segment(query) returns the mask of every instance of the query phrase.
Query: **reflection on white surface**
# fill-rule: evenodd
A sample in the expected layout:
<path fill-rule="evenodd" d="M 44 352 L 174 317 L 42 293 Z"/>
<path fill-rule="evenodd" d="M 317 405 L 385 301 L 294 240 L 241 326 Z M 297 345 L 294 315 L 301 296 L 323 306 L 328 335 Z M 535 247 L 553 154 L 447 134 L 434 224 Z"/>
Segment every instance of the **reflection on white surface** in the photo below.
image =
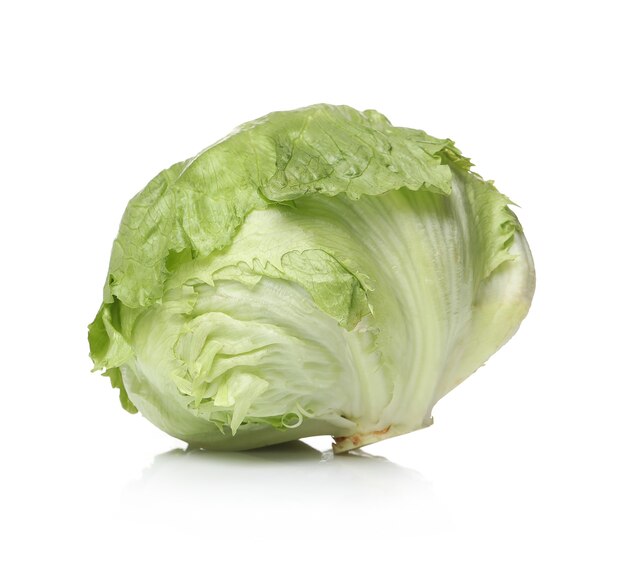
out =
<path fill-rule="evenodd" d="M 426 524 L 430 530 L 437 527 L 441 511 L 435 503 L 431 486 L 418 472 L 361 451 L 334 457 L 331 451 L 321 452 L 302 442 L 293 442 L 284 445 L 237 453 L 220 453 L 178 449 L 158 455 L 139 480 L 130 484 L 123 495 L 122 513 L 132 521 L 167 523 L 183 520 L 187 523 L 200 520 L 217 536 L 240 535 L 242 529 L 252 536 L 283 535 L 301 535 L 312 530 L 367 536 L 393 536 L 413 533 Z"/>

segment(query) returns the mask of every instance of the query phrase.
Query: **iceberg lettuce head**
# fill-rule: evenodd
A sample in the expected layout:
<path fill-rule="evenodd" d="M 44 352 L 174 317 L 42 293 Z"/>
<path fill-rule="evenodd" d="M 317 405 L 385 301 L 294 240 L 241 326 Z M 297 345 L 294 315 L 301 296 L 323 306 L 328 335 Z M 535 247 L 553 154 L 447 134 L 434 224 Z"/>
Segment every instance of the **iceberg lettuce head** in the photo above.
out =
<path fill-rule="evenodd" d="M 377 111 L 360 112 L 345 106 L 318 105 L 293 111 L 275 113 L 246 124 L 201 153 L 160 173 L 129 203 L 113 246 L 101 309 L 88 329 L 91 354 L 96 370 L 105 370 L 127 411 L 140 413 L 164 431 L 193 445 L 213 449 L 247 449 L 314 435 L 333 435 L 337 453 L 429 426 L 434 403 L 476 370 L 514 334 L 528 311 L 534 290 L 534 270 L 529 248 L 509 200 L 475 172 L 450 140 L 434 138 L 419 130 L 394 127 Z"/>

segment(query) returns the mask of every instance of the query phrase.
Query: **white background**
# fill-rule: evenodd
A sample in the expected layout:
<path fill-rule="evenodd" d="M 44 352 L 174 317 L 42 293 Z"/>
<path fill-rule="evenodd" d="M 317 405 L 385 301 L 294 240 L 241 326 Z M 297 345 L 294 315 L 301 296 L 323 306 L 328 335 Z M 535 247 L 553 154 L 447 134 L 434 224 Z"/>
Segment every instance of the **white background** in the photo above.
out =
<path fill-rule="evenodd" d="M 1 303 L 2 358 L 0 504 L 2 539 L 0 557 L 3 564 L 235 564 L 364 562 L 427 564 L 625 564 L 626 516 L 624 447 L 626 427 L 624 259 L 625 149 L 624 29 L 617 2 L 334 2 L 147 2 L 22 2 L 0 8 Z M 184 444 L 163 434 L 140 417 L 124 413 L 107 379 L 91 373 L 85 329 L 98 308 L 112 240 L 127 201 L 162 169 L 199 151 L 243 122 L 266 113 L 320 102 L 340 103 L 382 111 L 394 123 L 454 139 L 480 172 L 520 205 L 519 214 L 536 260 L 538 283 L 533 307 L 517 336 L 483 368 L 436 406 L 434 427 L 367 448 L 368 457 L 329 457 L 330 438 L 313 439 L 310 446 L 224 455 L 184 454 Z"/>

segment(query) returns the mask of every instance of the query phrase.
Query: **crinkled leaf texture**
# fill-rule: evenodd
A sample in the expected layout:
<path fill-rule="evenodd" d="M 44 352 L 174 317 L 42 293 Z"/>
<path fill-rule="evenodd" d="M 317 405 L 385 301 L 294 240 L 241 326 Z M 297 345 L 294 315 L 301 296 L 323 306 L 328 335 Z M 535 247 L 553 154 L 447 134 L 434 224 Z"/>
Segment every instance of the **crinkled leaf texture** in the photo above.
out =
<path fill-rule="evenodd" d="M 313 435 L 331 434 L 339 452 L 428 426 L 434 404 L 479 367 L 514 334 L 528 310 L 534 290 L 534 270 L 528 246 L 507 198 L 475 173 L 450 140 L 435 139 L 421 131 L 394 127 L 377 111 L 359 112 L 346 106 L 318 105 L 294 111 L 274 113 L 245 125 L 191 159 L 162 172 L 129 203 L 113 246 L 102 306 L 88 331 L 94 369 L 105 369 L 126 410 L 139 411 L 162 430 L 193 445 L 214 449 L 247 449 Z"/>

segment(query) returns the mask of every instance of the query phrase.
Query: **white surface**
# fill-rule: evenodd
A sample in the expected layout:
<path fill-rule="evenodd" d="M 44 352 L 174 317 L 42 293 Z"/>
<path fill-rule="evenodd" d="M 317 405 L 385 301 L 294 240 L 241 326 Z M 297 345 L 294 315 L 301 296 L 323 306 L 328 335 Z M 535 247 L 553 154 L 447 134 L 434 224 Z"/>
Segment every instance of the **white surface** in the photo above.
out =
<path fill-rule="evenodd" d="M 442 564 L 625 564 L 625 491 L 624 250 L 625 44 L 618 2 L 462 3 L 386 2 L 199 3 L 6 3 L 0 8 L 2 205 L 2 398 L 0 414 L 4 461 L 0 471 L 1 563 L 44 564 L 332 563 L 339 560 Z M 328 458 L 329 439 L 313 439 L 320 453 L 304 445 L 244 454 L 210 456 L 182 453 L 183 444 L 162 434 L 142 418 L 124 413 L 106 379 L 90 373 L 85 328 L 96 312 L 113 237 L 127 201 L 159 170 L 198 151 L 242 122 L 273 111 L 322 101 L 381 110 L 395 123 L 453 139 L 481 173 L 522 206 L 518 212 L 536 259 L 538 283 L 533 309 L 516 337 L 475 375 L 436 406 L 434 427 L 368 448 L 373 457 Z"/>

